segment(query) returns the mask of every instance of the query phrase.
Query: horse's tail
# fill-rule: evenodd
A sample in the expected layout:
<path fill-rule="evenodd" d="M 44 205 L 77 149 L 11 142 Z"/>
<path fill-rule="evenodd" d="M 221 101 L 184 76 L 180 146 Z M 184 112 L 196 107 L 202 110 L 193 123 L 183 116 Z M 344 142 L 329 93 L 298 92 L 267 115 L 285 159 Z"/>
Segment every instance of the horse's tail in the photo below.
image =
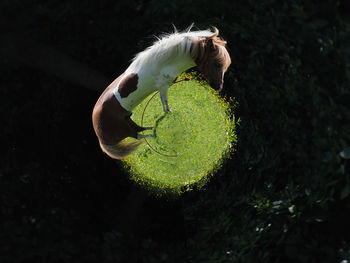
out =
<path fill-rule="evenodd" d="M 142 142 L 141 140 L 137 140 L 139 141 L 127 142 L 118 142 L 117 144 L 113 145 L 107 145 L 100 142 L 100 146 L 103 151 L 104 152 L 109 156 L 114 159 L 122 159 L 133 152 Z"/>

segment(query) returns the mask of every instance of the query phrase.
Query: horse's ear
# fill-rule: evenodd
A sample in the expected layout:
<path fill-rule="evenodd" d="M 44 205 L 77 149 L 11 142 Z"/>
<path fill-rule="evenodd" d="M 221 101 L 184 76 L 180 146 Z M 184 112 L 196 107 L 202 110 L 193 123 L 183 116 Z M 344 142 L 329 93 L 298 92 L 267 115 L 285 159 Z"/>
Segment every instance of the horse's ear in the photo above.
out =
<path fill-rule="evenodd" d="M 211 50 L 215 50 L 216 46 L 214 42 L 215 42 L 218 37 L 219 33 L 219 31 L 216 27 L 212 27 L 213 31 L 213 34 L 207 37 L 206 38 L 205 43 L 206 41 L 206 44 L 210 51 Z"/>
<path fill-rule="evenodd" d="M 210 50 L 214 50 L 215 48 L 213 37 L 212 39 L 211 37 L 207 39 L 206 44 L 209 49 Z"/>
<path fill-rule="evenodd" d="M 219 36 L 219 32 L 218 28 L 217 28 L 213 26 L 214 27 L 212 27 L 214 31 L 212 36 L 210 37 L 214 38 Z"/>

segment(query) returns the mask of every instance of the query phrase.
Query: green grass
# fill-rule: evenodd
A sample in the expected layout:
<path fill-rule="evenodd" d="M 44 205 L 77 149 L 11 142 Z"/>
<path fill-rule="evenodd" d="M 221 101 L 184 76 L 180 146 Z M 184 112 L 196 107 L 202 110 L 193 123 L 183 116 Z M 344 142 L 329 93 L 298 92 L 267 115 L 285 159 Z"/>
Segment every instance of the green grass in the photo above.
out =
<path fill-rule="evenodd" d="M 144 143 L 131 155 L 124 160 L 125 167 L 130 173 L 131 179 L 150 190 L 157 195 L 173 195 L 177 196 L 195 186 L 200 188 L 205 185 L 209 178 L 220 166 L 225 158 L 229 156 L 234 147 L 235 140 L 234 127 L 234 121 L 229 104 L 204 82 L 196 80 L 179 82 L 171 86 L 169 90 L 169 105 L 172 113 L 163 113 L 159 95 L 150 100 L 151 96 L 147 98 L 134 110 L 132 118 L 135 122 L 144 126 L 153 126 L 155 137 L 146 139 L 156 152 Z M 142 121 L 142 114 L 148 101 L 149 102 Z M 152 133 L 152 131 L 145 131 L 144 134 Z"/>

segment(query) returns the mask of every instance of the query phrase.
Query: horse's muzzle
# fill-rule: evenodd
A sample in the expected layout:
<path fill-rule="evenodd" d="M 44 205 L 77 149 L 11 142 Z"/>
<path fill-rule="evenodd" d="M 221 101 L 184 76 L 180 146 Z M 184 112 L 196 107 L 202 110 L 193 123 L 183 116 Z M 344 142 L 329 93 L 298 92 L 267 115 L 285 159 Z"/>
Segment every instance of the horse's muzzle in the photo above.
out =
<path fill-rule="evenodd" d="M 216 90 L 218 90 L 220 92 L 223 88 L 223 82 L 224 84 L 223 80 L 213 80 L 215 81 L 210 81 L 210 86 Z"/>

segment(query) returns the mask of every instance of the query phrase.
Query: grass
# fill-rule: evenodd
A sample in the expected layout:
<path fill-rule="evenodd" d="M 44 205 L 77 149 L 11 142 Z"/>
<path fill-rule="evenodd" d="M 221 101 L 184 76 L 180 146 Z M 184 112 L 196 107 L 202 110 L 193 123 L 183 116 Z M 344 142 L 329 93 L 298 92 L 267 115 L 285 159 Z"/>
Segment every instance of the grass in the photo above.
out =
<path fill-rule="evenodd" d="M 146 143 L 141 144 L 136 151 L 124 160 L 124 166 L 129 172 L 132 180 L 147 188 L 156 195 L 173 195 L 178 196 L 185 191 L 191 190 L 195 186 L 200 188 L 206 184 L 209 178 L 221 165 L 224 159 L 229 156 L 234 147 L 235 140 L 234 127 L 234 119 L 231 113 L 229 103 L 219 96 L 217 92 L 210 88 L 206 82 L 194 80 L 173 84 L 169 90 L 169 105 L 172 113 L 163 113 L 159 95 L 150 100 L 151 97 L 146 98 L 133 112 L 132 118 L 135 122 L 144 126 L 153 126 L 155 137 L 146 139 L 153 149 Z M 142 114 L 148 101 L 146 109 L 142 120 Z M 144 131 L 145 135 L 153 131 Z M 181 77 L 192 77 L 184 74 Z"/>

